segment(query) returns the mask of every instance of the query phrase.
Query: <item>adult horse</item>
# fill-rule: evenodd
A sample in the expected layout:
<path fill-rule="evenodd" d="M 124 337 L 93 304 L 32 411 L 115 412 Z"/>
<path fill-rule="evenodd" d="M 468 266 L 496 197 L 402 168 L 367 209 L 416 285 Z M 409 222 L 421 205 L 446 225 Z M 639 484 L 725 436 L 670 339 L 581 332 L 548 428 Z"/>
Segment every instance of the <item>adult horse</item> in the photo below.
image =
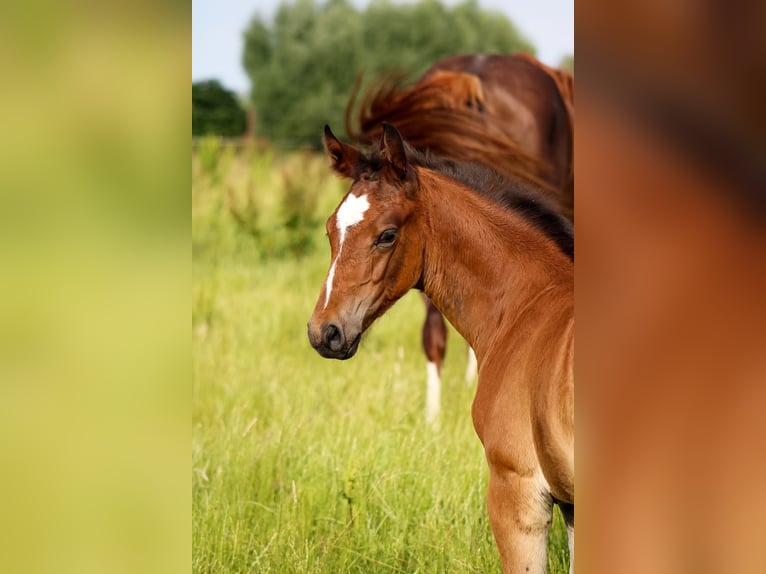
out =
<path fill-rule="evenodd" d="M 528 55 L 495 55 L 474 54 L 451 57 L 440 61 L 426 71 L 413 87 L 405 89 L 397 79 L 389 78 L 375 86 L 363 96 L 355 126 L 351 121 L 356 91 L 351 95 L 346 111 L 346 131 L 359 143 L 370 144 L 380 136 L 380 126 L 384 121 L 394 125 L 408 143 L 421 150 L 429 150 L 438 155 L 455 160 L 477 162 L 512 177 L 522 177 L 535 183 L 539 193 L 555 203 L 559 211 L 573 221 L 573 174 L 574 88 L 571 74 L 548 67 Z M 426 410 L 427 418 L 432 421 L 438 413 L 441 393 L 440 373 L 446 349 L 447 328 L 441 313 L 431 301 L 424 297 L 427 309 L 423 330 L 423 347 L 428 360 Z M 474 355 L 470 354 L 465 379 L 472 381 L 475 373 Z"/>
<path fill-rule="evenodd" d="M 568 528 L 573 558 L 574 512 L 573 251 L 571 224 L 523 183 L 508 180 L 481 166 L 434 158 L 407 146 L 394 126 L 385 123 L 379 147 L 367 155 L 340 141 L 325 127 L 325 145 L 335 171 L 353 180 L 352 187 L 326 223 L 333 260 L 307 329 L 311 345 L 325 358 L 347 359 L 355 355 L 363 332 L 412 287 L 428 295 L 477 352 L 479 375 L 471 416 L 489 465 L 488 510 L 492 529 L 501 555 L 504 572 L 545 572 L 546 546 L 554 502 L 560 506 Z"/>

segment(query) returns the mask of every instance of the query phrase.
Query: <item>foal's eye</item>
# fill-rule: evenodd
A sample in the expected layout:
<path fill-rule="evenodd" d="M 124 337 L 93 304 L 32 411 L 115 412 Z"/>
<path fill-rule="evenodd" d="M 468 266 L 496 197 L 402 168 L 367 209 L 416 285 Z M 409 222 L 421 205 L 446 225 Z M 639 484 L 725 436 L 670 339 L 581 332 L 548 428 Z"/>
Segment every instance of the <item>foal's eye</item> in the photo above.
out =
<path fill-rule="evenodd" d="M 375 242 L 375 246 L 387 247 L 393 245 L 397 238 L 397 231 L 394 229 L 387 229 L 381 233 Z"/>

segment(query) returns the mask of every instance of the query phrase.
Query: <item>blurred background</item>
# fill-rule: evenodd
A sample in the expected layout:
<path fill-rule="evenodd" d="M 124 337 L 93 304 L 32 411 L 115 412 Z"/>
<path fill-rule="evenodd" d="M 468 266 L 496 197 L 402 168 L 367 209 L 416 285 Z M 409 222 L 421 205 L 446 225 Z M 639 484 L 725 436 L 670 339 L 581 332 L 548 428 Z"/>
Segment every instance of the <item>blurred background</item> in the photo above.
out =
<path fill-rule="evenodd" d="M 437 561 L 449 542 L 456 558 L 477 555 L 473 571 L 496 571 L 489 530 L 475 509 L 483 507 L 482 460 L 465 412 L 472 392 L 460 379 L 462 352 L 448 351 L 443 394 L 452 442 L 433 434 L 417 446 L 408 440 L 421 420 L 421 365 L 414 352 L 421 307 L 402 300 L 400 315 L 380 324 L 364 343 L 381 377 L 361 386 L 360 361 L 339 377 L 337 365 L 312 357 L 303 326 L 328 262 L 323 237 L 313 232 L 344 189 L 326 170 L 308 125 L 304 144 L 258 122 L 267 114 L 243 62 L 246 31 L 259 16 L 275 51 L 274 16 L 259 2 L 244 8 L 236 26 L 213 43 L 241 42 L 224 60 L 241 80 L 209 68 L 197 72 L 197 25 L 236 8 L 229 2 L 197 18 L 197 6 L 142 1 L 101 3 L 7 0 L 0 10 L 0 117 L 4 135 L 0 140 L 0 368 L 2 572 L 187 572 L 197 555 L 196 570 L 269 571 L 257 565 L 278 547 L 293 566 L 270 571 L 310 571 L 304 559 L 311 528 L 337 529 L 322 549 L 331 554 L 350 534 L 336 527 L 374 505 L 378 516 L 404 526 L 394 541 L 369 533 L 367 548 L 405 560 L 413 545 L 430 550 L 430 571 L 447 571 Z M 578 564 L 588 572 L 765 572 L 762 486 L 766 463 L 764 402 L 766 314 L 763 222 L 766 61 L 764 2 L 578 1 L 577 270 Z M 217 80 L 236 102 L 237 131 L 252 125 L 252 151 L 214 135 L 194 141 L 189 83 Z M 568 52 L 550 52 L 520 16 L 506 13 L 518 34 L 550 65 L 560 64 Z M 360 404 L 366 424 L 351 428 L 342 408 Z M 310 188 L 323 189 L 308 217 L 287 212 L 312 201 Z M 236 524 L 269 515 L 255 538 Z M 297 414 L 285 431 L 264 428 L 286 412 Z M 438 492 L 469 493 L 461 501 L 435 498 L 434 475 L 442 482 Z M 407 524 L 392 508 L 410 508 L 427 518 Z M 226 471 L 231 467 L 267 469 L 268 478 Z M 300 525 L 282 533 L 292 545 L 273 538 L 274 524 Z M 448 527 L 427 509 L 452 508 Z M 268 351 L 275 344 L 295 350 L 291 360 Z M 552 27 L 564 8 L 547 10 L 541 19 Z M 287 221 L 308 221 L 302 233 L 288 233 Z M 359 449 L 365 443 L 383 444 L 382 453 Z M 311 477 L 296 470 L 312 456 Z M 394 462 L 411 480 L 388 473 Z M 342 559 L 352 562 L 354 545 L 346 545 Z M 321 516 L 306 511 L 319 505 L 331 511 Z M 284 318 L 268 313 L 288 303 Z M 449 571 L 471 571 L 454 560 Z M 289 334 L 277 326 L 300 324 Z M 310 200 L 287 201 L 290 192 Z M 375 568 L 359 561 L 358 572 Z M 506 7 L 480 3 L 481 10 Z"/>

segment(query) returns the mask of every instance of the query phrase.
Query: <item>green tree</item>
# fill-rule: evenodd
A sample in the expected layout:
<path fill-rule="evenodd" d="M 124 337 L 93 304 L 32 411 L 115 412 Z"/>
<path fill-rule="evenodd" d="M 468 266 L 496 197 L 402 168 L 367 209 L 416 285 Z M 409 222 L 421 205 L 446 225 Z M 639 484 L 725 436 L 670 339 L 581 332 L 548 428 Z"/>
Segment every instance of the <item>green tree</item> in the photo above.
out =
<path fill-rule="evenodd" d="M 193 136 L 214 135 L 236 137 L 245 133 L 247 121 L 245 111 L 239 103 L 234 93 L 226 89 L 216 80 L 211 80 L 192 83 L 192 132 Z"/>
<path fill-rule="evenodd" d="M 357 9 L 347 0 L 332 0 L 322 3 L 310 0 L 281 3 L 272 23 L 257 17 L 253 19 L 244 34 L 245 45 L 243 63 L 252 83 L 251 99 L 257 114 L 256 129 L 260 135 L 286 146 L 320 146 L 323 124 L 329 123 L 341 131 L 345 106 L 358 73 L 363 71 L 367 79 L 393 68 L 417 76 L 439 59 L 460 53 L 477 52 L 493 53 L 534 52 L 534 48 L 503 14 L 481 10 L 476 0 L 468 0 L 451 8 L 443 6 L 438 0 L 422 0 L 413 4 L 396 5 L 388 0 L 373 0 L 364 11 Z"/>

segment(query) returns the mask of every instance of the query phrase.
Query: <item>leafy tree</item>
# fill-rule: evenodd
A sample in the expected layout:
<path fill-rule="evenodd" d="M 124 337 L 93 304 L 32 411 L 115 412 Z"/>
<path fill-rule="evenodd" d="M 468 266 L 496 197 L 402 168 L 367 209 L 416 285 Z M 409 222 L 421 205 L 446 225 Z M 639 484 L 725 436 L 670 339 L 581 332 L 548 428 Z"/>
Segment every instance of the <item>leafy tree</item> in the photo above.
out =
<path fill-rule="evenodd" d="M 290 146 L 320 146 L 322 126 L 328 122 L 338 131 L 342 128 L 344 109 L 358 73 L 363 72 L 368 80 L 381 73 L 393 69 L 418 75 L 439 59 L 460 53 L 477 52 L 494 53 L 535 52 L 532 46 L 503 14 L 480 10 L 476 0 L 467 0 L 451 8 L 443 6 L 438 0 L 422 0 L 413 4 L 396 5 L 388 0 L 373 0 L 364 11 L 357 9 L 347 0 L 332 0 L 322 3 L 310 0 L 281 3 L 272 23 L 255 16 L 246 30 L 243 63 L 252 83 L 251 99 L 257 114 L 257 132 L 277 143 Z"/>
<path fill-rule="evenodd" d="M 192 132 L 193 136 L 214 135 L 234 137 L 245 133 L 247 122 L 245 111 L 239 103 L 234 93 L 226 89 L 216 80 L 192 83 Z"/>

